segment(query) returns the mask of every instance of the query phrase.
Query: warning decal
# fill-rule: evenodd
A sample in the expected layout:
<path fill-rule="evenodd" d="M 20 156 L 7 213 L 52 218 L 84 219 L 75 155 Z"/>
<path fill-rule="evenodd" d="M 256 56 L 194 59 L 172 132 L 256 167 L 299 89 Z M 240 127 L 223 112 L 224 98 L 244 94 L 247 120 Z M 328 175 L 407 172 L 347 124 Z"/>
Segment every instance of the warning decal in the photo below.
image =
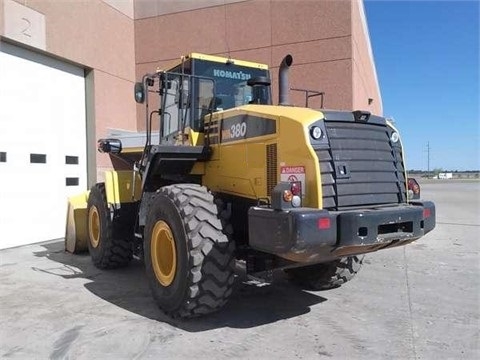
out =
<path fill-rule="evenodd" d="M 302 195 L 304 195 L 306 190 L 305 185 L 305 167 L 303 166 L 281 166 L 280 176 L 281 174 L 280 180 L 283 181 L 290 182 L 299 181 L 301 182 L 302 190 Z"/>

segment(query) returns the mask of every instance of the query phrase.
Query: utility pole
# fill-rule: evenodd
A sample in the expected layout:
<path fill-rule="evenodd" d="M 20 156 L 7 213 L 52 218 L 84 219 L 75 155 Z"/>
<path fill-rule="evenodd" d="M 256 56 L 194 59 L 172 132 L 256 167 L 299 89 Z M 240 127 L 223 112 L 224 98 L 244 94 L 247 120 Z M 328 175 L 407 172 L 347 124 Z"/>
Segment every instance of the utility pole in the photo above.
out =
<path fill-rule="evenodd" d="M 429 177 L 430 173 L 430 146 L 428 141 L 427 143 L 427 178 Z"/>

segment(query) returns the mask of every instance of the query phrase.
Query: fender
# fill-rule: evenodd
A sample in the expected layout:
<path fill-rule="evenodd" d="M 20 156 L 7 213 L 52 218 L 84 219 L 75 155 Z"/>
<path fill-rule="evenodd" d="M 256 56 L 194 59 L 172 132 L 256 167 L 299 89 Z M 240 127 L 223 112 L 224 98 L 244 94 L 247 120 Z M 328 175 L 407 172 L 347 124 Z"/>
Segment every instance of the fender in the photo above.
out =
<path fill-rule="evenodd" d="M 131 171 L 127 170 L 121 171 L 110 170 L 105 172 L 105 186 L 107 201 L 108 204 L 118 209 L 123 204 L 137 202 L 141 197 L 141 189 L 142 181 L 138 172 Z"/>

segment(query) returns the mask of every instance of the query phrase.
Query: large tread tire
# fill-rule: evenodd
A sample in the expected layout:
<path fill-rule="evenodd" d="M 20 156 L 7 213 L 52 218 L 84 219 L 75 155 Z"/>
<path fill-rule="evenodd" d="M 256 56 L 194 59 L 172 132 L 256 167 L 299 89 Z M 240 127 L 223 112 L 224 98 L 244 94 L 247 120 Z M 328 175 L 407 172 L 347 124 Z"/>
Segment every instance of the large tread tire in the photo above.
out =
<path fill-rule="evenodd" d="M 114 230 L 114 225 L 110 215 L 110 210 L 106 201 L 105 187 L 104 183 L 98 183 L 92 187 L 89 196 L 87 206 L 87 221 L 88 247 L 91 258 L 96 267 L 102 269 L 112 269 L 127 266 L 131 260 L 133 253 L 131 240 L 127 237 L 128 231 L 119 226 Z M 92 226 L 92 215 L 97 217 Z M 96 211 L 96 216 L 91 213 Z"/>
<path fill-rule="evenodd" d="M 205 187 L 195 184 L 178 184 L 162 187 L 154 194 L 149 206 L 144 234 L 145 243 L 144 248 L 146 272 L 153 296 L 160 308 L 169 316 L 186 318 L 207 314 L 218 310 L 224 306 L 232 292 L 234 281 L 234 271 L 233 244 L 223 232 L 222 226 L 212 194 Z M 175 247 L 176 260 L 173 280 L 163 284 L 155 273 L 153 262 L 161 258 L 158 254 L 152 256 L 152 239 L 155 235 L 154 229 L 157 223 L 166 224 L 171 231 Z"/>
<path fill-rule="evenodd" d="M 330 262 L 285 270 L 290 277 L 290 280 L 295 283 L 310 290 L 326 290 L 336 288 L 351 280 L 359 271 L 363 262 L 364 256 L 349 256 Z"/>

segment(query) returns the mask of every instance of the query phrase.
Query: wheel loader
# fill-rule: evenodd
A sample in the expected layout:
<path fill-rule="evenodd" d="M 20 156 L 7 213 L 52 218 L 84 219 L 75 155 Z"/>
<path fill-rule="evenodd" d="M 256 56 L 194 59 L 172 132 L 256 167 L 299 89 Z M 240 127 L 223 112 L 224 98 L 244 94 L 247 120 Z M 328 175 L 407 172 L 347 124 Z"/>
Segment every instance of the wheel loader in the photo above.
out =
<path fill-rule="evenodd" d="M 360 268 L 364 254 L 407 244 L 420 238 L 435 227 L 435 207 L 432 202 L 409 198 L 402 143 L 397 129 L 384 118 L 365 111 L 339 111 L 292 106 L 289 102 L 288 70 L 294 59 L 288 54 L 279 67 L 279 105 L 272 105 L 270 72 L 267 65 L 229 58 L 194 53 L 183 57 L 171 68 L 147 74 L 134 87 L 134 100 L 145 107 L 145 133 L 113 131 L 110 137 L 98 140 L 98 151 L 110 155 L 115 170 L 105 172 L 105 181 L 94 185 L 89 192 L 70 198 L 66 240 L 67 250 L 78 251 L 87 247 L 95 266 L 104 269 L 126 266 L 134 256 L 144 259 L 146 274 L 154 299 L 164 312 L 173 317 L 192 317 L 210 313 L 221 308 L 232 293 L 236 267 L 241 267 L 252 278 L 265 279 L 274 271 L 284 271 L 288 279 L 314 291 L 339 286 L 352 278 Z"/>

